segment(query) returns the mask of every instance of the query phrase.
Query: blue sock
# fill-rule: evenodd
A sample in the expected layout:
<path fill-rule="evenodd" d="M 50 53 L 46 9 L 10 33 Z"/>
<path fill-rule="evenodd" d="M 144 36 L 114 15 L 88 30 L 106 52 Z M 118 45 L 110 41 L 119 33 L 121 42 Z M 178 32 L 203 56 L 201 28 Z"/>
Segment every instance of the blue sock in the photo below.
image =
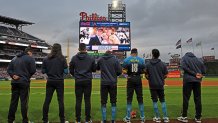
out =
<path fill-rule="evenodd" d="M 153 106 L 155 114 L 156 117 L 160 117 L 159 110 L 158 111 L 158 106 L 157 102 L 153 102 Z"/>
<path fill-rule="evenodd" d="M 106 105 L 102 105 L 101 107 L 102 117 L 102 121 L 105 121 L 106 119 Z"/>
<path fill-rule="evenodd" d="M 166 102 L 161 102 L 161 103 L 163 114 L 164 117 L 167 117 L 167 113 Z"/>
<path fill-rule="evenodd" d="M 116 104 L 111 104 L 111 119 L 113 122 L 116 118 Z"/>
<path fill-rule="evenodd" d="M 126 116 L 129 120 L 130 118 L 132 108 L 132 104 L 130 103 L 128 103 L 127 106 L 127 116 Z"/>
<path fill-rule="evenodd" d="M 139 104 L 140 113 L 141 115 L 140 114 L 141 118 L 142 118 L 146 117 L 144 115 L 144 107 L 143 103 L 141 104 Z"/>

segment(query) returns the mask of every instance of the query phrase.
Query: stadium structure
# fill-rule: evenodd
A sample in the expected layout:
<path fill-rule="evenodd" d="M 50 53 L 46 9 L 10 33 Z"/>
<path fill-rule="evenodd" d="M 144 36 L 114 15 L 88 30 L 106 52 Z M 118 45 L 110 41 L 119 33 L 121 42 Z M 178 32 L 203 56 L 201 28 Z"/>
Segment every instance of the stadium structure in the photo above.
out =
<path fill-rule="evenodd" d="M 33 76 L 33 78 L 44 78 L 43 74 L 40 72 L 42 61 L 45 56 L 48 54 L 42 51 L 50 49 L 50 45 L 43 40 L 40 39 L 34 36 L 22 31 L 23 26 L 26 26 L 34 24 L 34 23 L 16 19 L 8 17 L 2 16 L 0 14 L 0 72 L 0 79 L 10 79 L 9 75 L 7 73 L 7 67 L 10 62 L 13 58 L 14 57 L 25 49 L 26 47 L 31 46 L 33 49 L 33 56 L 35 59 L 36 63 L 37 71 Z"/>
<path fill-rule="evenodd" d="M 111 22 L 126 22 L 126 4 L 123 4 L 121 0 L 112 0 L 112 4 L 108 4 L 108 20 Z M 115 53 L 114 51 L 114 56 L 115 54 L 120 61 L 121 64 L 123 61 L 127 56 L 127 55 L 126 51 L 116 51 Z"/>

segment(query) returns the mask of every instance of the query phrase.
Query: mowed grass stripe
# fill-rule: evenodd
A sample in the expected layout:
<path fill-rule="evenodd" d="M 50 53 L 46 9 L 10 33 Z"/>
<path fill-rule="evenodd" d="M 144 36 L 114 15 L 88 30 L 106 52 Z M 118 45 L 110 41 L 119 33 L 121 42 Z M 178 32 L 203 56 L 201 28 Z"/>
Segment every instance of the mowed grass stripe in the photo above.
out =
<path fill-rule="evenodd" d="M 31 88 L 31 91 L 29 105 L 29 118 L 36 123 L 41 122 L 42 114 L 42 107 L 44 100 L 45 96 L 45 80 L 38 80 L 41 82 L 37 82 L 37 80 L 35 80 L 31 83 L 31 87 L 35 87 L 39 86 L 44 88 Z M 212 87 L 202 87 L 202 90 L 203 118 L 218 118 L 217 111 L 218 113 L 218 96 L 217 98 L 218 90 L 218 86 Z M 180 115 L 181 108 L 182 104 L 182 87 L 175 87 L 167 86 L 165 88 L 165 92 L 168 111 L 170 118 L 174 119 Z M 7 117 L 8 109 L 10 101 L 10 81 L 6 82 L 0 82 L 0 123 L 4 123 L 7 122 Z M 94 79 L 92 86 L 93 86 L 92 91 L 92 117 L 93 121 L 101 121 L 100 100 L 100 79 Z M 125 116 L 126 110 L 126 89 L 125 87 L 126 83 L 126 79 L 119 79 L 118 86 L 117 109 L 117 119 L 120 120 Z M 71 121 L 75 121 L 75 88 L 65 88 L 65 107 L 66 119 Z M 147 119 L 152 119 L 153 113 L 152 102 L 150 98 L 150 93 L 148 87 L 144 87 L 143 90 L 144 96 L 145 114 Z M 58 109 L 58 104 L 57 100 L 56 93 L 54 93 L 52 103 L 51 101 L 49 116 L 49 120 L 59 122 Z M 190 101 L 188 117 L 193 118 L 194 116 L 194 108 L 193 95 Z M 69 86 L 74 87 L 74 80 L 70 79 L 65 80 L 65 86 Z M 20 107 L 20 103 L 16 115 L 16 121 L 20 122 L 21 120 Z M 138 110 L 138 107 L 136 99 L 136 95 L 134 95 L 133 104 L 133 109 Z M 107 109 L 108 119 L 110 118 L 110 102 L 108 99 Z M 84 102 L 83 105 L 82 117 L 84 120 Z M 139 112 L 137 111 L 137 118 L 139 118 Z M 161 111 L 160 103 L 159 105 L 159 110 Z M 210 80 L 218 80 L 214 78 Z M 1 89 L 6 87 L 9 89 Z"/>

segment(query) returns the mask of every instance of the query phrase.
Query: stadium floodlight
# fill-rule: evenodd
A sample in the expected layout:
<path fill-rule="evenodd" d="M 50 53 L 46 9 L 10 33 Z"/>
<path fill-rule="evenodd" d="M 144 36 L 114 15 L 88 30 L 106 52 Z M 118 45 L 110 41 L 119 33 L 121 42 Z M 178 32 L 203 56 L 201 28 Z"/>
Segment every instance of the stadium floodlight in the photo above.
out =
<path fill-rule="evenodd" d="M 122 1 L 120 0 L 112 0 L 112 9 L 115 10 L 122 10 Z"/>
<path fill-rule="evenodd" d="M 118 0 L 112 0 L 112 6 L 113 8 L 117 8 L 118 6 Z"/>

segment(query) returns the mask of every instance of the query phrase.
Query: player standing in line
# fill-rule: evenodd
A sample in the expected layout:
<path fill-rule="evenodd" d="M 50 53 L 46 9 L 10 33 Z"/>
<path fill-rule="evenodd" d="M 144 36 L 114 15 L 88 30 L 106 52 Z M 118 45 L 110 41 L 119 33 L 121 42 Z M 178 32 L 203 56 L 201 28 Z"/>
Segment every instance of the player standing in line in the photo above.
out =
<path fill-rule="evenodd" d="M 97 66 L 97 70 L 101 70 L 101 85 L 100 89 L 101 95 L 101 105 L 102 119 L 102 123 L 106 123 L 106 107 L 108 96 L 108 92 L 110 96 L 111 110 L 111 119 L 112 123 L 115 123 L 116 111 L 117 93 L 117 76 L 118 76 L 122 73 L 122 69 L 118 60 L 118 58 L 117 60 L 113 54 L 112 56 L 112 51 L 106 51 L 106 52 L 98 62 Z"/>
<path fill-rule="evenodd" d="M 82 43 L 80 44 L 79 45 L 79 53 L 78 51 L 77 55 L 73 56 L 70 63 L 70 71 L 71 75 L 75 77 L 75 88 L 76 100 L 76 104 L 75 108 L 76 110 L 76 122 L 79 123 L 81 122 L 81 107 L 83 95 L 84 93 L 85 106 L 85 110 L 86 120 L 85 118 L 86 123 L 91 123 L 91 114 L 90 116 L 91 108 L 91 103 L 90 98 L 91 100 L 92 81 L 92 72 L 94 72 L 96 71 L 96 67 L 95 60 L 87 54 L 86 47 L 87 46 L 83 43 Z"/>
<path fill-rule="evenodd" d="M 59 112 L 60 122 L 63 123 L 68 123 L 68 121 L 65 121 L 64 106 L 64 74 L 68 74 L 68 68 L 67 63 L 65 58 L 62 54 L 61 45 L 57 43 L 55 43 L 52 48 L 51 53 L 43 60 L 42 69 L 42 73 L 47 75 L 48 76 L 46 86 L 46 94 L 44 103 L 43 108 L 43 119 L 42 117 L 43 123 L 49 123 L 48 120 L 48 118 L 49 106 L 53 96 L 54 91 L 56 90 L 59 107 Z"/>
<path fill-rule="evenodd" d="M 19 99 L 20 97 L 21 105 L 21 110 L 23 121 L 21 122 L 26 123 L 28 123 L 28 104 L 29 100 L 30 84 L 30 79 L 32 75 L 36 72 L 36 68 L 35 61 L 32 56 L 32 49 L 29 47 L 27 47 L 24 52 L 21 53 L 14 57 L 10 63 L 7 70 L 8 73 L 12 79 L 11 84 L 11 89 L 12 93 L 11 95 L 11 99 L 8 116 L 8 123 L 13 123 L 15 119 L 15 115 L 17 108 Z"/>
<path fill-rule="evenodd" d="M 141 123 L 144 123 L 145 121 L 144 111 L 143 98 L 142 82 L 140 74 L 142 74 L 143 73 L 145 68 L 145 64 L 143 59 L 137 56 L 138 54 L 136 47 L 131 50 L 131 56 L 125 59 L 123 65 L 124 70 L 127 70 L 128 77 L 127 78 L 127 108 L 126 117 L 124 117 L 123 121 L 128 123 L 132 123 L 130 121 L 130 115 L 132 108 L 132 100 L 134 92 L 135 90 L 137 97 L 137 99 L 141 115 L 140 114 L 141 119 Z"/>
<path fill-rule="evenodd" d="M 201 101 L 201 83 L 203 75 L 204 73 L 205 75 L 206 71 L 203 61 L 197 58 L 193 53 L 189 52 L 187 53 L 186 53 L 182 59 L 181 65 L 183 70 L 184 70 L 183 81 L 183 103 L 182 116 L 178 117 L 177 119 L 182 122 L 188 122 L 187 115 L 188 105 L 192 90 L 193 90 L 195 106 L 196 113 L 195 116 L 195 122 L 200 123 L 201 123 L 202 104 Z"/>
<path fill-rule="evenodd" d="M 145 75 L 148 80 L 149 84 L 150 91 L 152 102 L 153 100 L 153 106 L 155 114 L 155 116 L 153 119 L 153 121 L 157 122 L 161 122 L 160 115 L 158 108 L 158 103 L 157 105 L 158 99 L 158 97 L 161 104 L 161 105 L 163 113 L 163 119 L 165 123 L 169 122 L 169 119 L 167 115 L 167 111 L 165 99 L 164 88 L 164 84 L 165 84 L 164 80 L 167 76 L 168 72 L 166 64 L 159 59 L 160 53 L 158 49 L 153 49 L 152 52 L 152 58 L 146 65 L 146 75 Z"/>

